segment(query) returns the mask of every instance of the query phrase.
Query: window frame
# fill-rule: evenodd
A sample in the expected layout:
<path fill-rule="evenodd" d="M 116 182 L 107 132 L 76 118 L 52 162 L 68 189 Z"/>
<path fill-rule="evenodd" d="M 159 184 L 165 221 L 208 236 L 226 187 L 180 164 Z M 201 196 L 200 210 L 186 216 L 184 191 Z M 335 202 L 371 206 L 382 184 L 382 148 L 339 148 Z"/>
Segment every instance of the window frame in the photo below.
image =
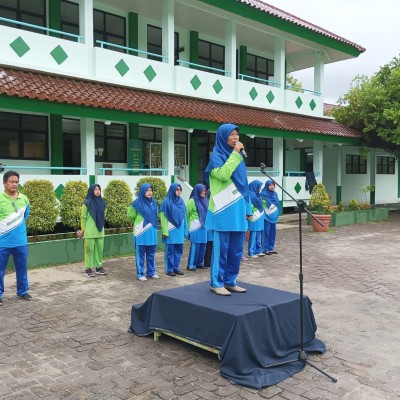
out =
<path fill-rule="evenodd" d="M 146 31 L 146 35 L 147 35 L 146 39 L 147 41 L 146 46 L 147 52 L 155 54 L 162 56 L 162 28 L 155 25 L 149 24 L 147 24 Z M 161 32 L 161 41 L 158 45 L 158 43 L 150 43 L 149 40 L 149 28 L 157 30 Z M 179 34 L 178 32 L 174 32 L 174 65 L 178 65 L 179 53 Z M 147 59 L 158 61 L 162 61 L 162 59 L 154 56 L 148 55 L 147 54 Z M 149 46 L 154 46 L 157 50 L 149 49 Z"/>
<path fill-rule="evenodd" d="M 351 154 L 346 154 L 346 167 L 345 165 L 346 174 L 367 174 L 367 160 L 363 159 L 361 155 Z M 363 172 L 364 168 L 366 170 Z"/>
<path fill-rule="evenodd" d="M 205 68 L 205 71 L 220 75 L 225 75 L 224 70 L 225 72 L 225 46 L 215 43 L 202 39 L 198 39 L 199 48 L 198 57 L 198 64 L 207 67 L 216 68 L 222 70 L 221 72 L 219 71 L 210 70 Z M 222 48 L 223 59 L 222 60 L 222 65 L 218 66 L 218 67 L 213 64 L 216 63 L 221 63 L 221 61 L 213 58 L 212 55 L 214 47 L 218 48 Z M 200 55 L 200 43 L 204 43 L 204 44 L 208 45 L 208 56 L 204 56 Z"/>
<path fill-rule="evenodd" d="M 127 151 L 128 142 L 127 137 L 127 126 L 124 124 L 115 124 L 107 125 L 100 121 L 95 121 L 95 149 L 97 149 L 96 144 L 96 138 L 101 138 L 104 144 L 103 150 L 103 154 L 100 156 L 95 154 L 95 162 L 102 163 L 119 163 L 123 164 L 128 162 Z M 112 159 L 109 158 L 109 142 L 112 140 L 118 140 L 123 142 L 124 153 L 124 157 L 122 160 Z M 108 131 L 115 126 L 119 126 L 123 127 L 123 137 L 116 137 L 109 134 L 108 135 Z M 102 159 L 99 158 L 102 157 Z"/>
<path fill-rule="evenodd" d="M 376 156 L 376 174 L 383 175 L 393 175 L 395 174 L 396 166 L 396 159 L 394 156 L 390 156 L 380 155 L 381 156 Z M 385 160 L 386 158 L 386 162 L 382 162 Z"/>
<path fill-rule="evenodd" d="M 9 6 L 0 5 L 0 16 L 2 16 L 2 10 L 7 10 L 15 13 L 16 17 L 10 19 L 15 19 L 16 21 L 28 23 L 32 24 L 31 22 L 27 22 L 24 16 L 29 16 L 37 18 L 42 19 L 42 24 L 36 24 L 38 23 L 33 24 L 39 26 L 43 27 L 47 27 L 46 1 L 47 0 L 42 0 L 43 5 L 43 9 L 38 12 L 40 13 L 36 13 L 29 11 L 25 11 L 21 10 L 21 0 L 17 0 L 17 8 Z M 36 33 L 47 34 L 47 32 L 17 24 L 3 22 L 2 25 L 8 26 L 16 28 L 23 30 L 34 32 Z"/>
<path fill-rule="evenodd" d="M 246 75 L 265 80 L 270 80 L 274 75 L 274 61 L 265 57 L 258 56 L 251 53 L 247 53 L 246 64 Z M 249 67 L 249 57 L 254 57 L 254 65 L 255 65 L 254 69 Z M 258 65 L 261 61 L 265 61 L 265 71 L 258 67 Z M 254 83 L 255 82 L 262 84 L 267 84 L 267 82 L 260 81 L 254 78 Z M 272 75 L 270 72 L 270 67 L 272 64 Z M 252 79 L 248 78 L 246 80 L 253 81 Z"/>

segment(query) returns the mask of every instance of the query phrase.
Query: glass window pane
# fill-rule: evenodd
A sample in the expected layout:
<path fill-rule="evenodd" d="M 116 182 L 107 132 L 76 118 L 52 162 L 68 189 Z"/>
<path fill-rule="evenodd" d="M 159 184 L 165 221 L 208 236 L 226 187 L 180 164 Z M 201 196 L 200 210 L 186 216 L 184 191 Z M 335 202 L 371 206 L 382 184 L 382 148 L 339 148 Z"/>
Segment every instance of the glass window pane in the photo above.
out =
<path fill-rule="evenodd" d="M 119 162 L 123 163 L 126 162 L 126 157 L 125 142 L 124 140 L 108 138 L 107 141 L 107 160 L 105 161 L 114 162 Z"/>
<path fill-rule="evenodd" d="M 9 131 L 1 129 L 0 130 L 1 143 L 0 150 L 0 158 L 19 158 L 19 145 L 18 132 L 14 131 Z"/>
<path fill-rule="evenodd" d="M 187 131 L 183 130 L 175 130 L 175 141 L 178 142 L 182 142 L 187 143 Z"/>
<path fill-rule="evenodd" d="M 262 57 L 258 57 L 257 62 L 257 67 L 258 71 L 261 71 L 266 72 L 267 70 L 267 59 L 266 59 Z"/>
<path fill-rule="evenodd" d="M 161 28 L 149 25 L 147 27 L 147 40 L 148 44 L 162 46 L 162 32 Z"/>
<path fill-rule="evenodd" d="M 17 0 L 0 0 L 0 7 L 10 8 L 15 9 L 17 9 Z M 2 13 L 2 11 L 0 11 L 0 15 L 3 16 Z"/>
<path fill-rule="evenodd" d="M 35 159 L 46 159 L 46 135 L 37 133 L 24 133 L 24 141 L 23 145 L 24 149 L 24 158 Z"/>
<path fill-rule="evenodd" d="M 25 22 L 26 23 L 44 27 L 45 25 L 45 20 L 43 17 L 26 14 L 22 14 L 21 17 L 21 22 Z M 46 32 L 40 29 L 37 29 L 25 27 L 23 29 L 38 33 L 43 33 Z"/>
<path fill-rule="evenodd" d="M 79 120 L 71 119 L 65 119 L 65 117 L 62 121 L 62 127 L 63 133 L 76 134 L 80 134 L 80 122 Z"/>
<path fill-rule="evenodd" d="M 124 37 L 125 35 L 125 19 L 122 17 L 116 15 L 110 14 L 106 14 L 106 29 L 108 33 Z"/>
<path fill-rule="evenodd" d="M 19 129 L 19 120 L 20 114 L 14 113 L 12 113 L 0 112 L 0 129 L 4 129 L 17 130 Z"/>
<path fill-rule="evenodd" d="M 148 140 L 153 140 L 154 138 L 154 128 L 150 127 L 146 127 L 140 126 L 139 129 L 139 139 Z"/>
<path fill-rule="evenodd" d="M 200 40 L 199 41 L 199 57 L 208 58 L 210 57 L 210 44 L 207 42 Z"/>
<path fill-rule="evenodd" d="M 45 0 L 34 0 L 36 1 L 28 0 L 20 0 L 20 10 L 23 11 L 32 13 L 40 15 L 44 15 L 45 11 Z"/>
<path fill-rule="evenodd" d="M 98 10 L 94 10 L 93 17 L 94 28 L 95 30 L 104 31 L 104 13 Z"/>
<path fill-rule="evenodd" d="M 61 21 L 65 23 L 66 22 L 67 22 L 74 25 L 79 25 L 79 5 L 77 4 L 66 1 L 62 1 L 61 4 Z"/>
<path fill-rule="evenodd" d="M 156 128 L 155 131 L 155 140 L 158 141 L 162 141 L 162 132 L 161 128 Z"/>
<path fill-rule="evenodd" d="M 0 16 L 4 18 L 12 19 L 13 20 L 17 20 L 17 15 L 16 11 L 4 9 L 1 8 L 1 5 L 0 8 Z M 18 25 L 11 23 L 1 22 L 2 25 L 16 28 Z"/>
<path fill-rule="evenodd" d="M 106 133 L 109 138 L 111 136 L 115 138 L 120 138 L 125 139 L 126 134 L 125 133 L 125 127 L 124 125 L 116 124 L 111 124 L 110 126 L 106 126 Z"/>
<path fill-rule="evenodd" d="M 48 128 L 48 118 L 44 116 L 26 115 L 22 115 L 22 129 L 26 131 L 33 131 L 31 130 L 38 131 L 47 132 Z"/>

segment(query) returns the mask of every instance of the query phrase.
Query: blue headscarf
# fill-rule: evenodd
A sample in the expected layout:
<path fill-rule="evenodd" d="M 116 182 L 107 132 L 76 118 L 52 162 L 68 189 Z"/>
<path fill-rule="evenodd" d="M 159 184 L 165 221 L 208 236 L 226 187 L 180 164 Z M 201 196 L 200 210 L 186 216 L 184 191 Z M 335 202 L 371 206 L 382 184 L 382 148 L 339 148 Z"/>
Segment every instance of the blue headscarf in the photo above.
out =
<path fill-rule="evenodd" d="M 184 202 L 181 197 L 176 195 L 176 189 L 182 187 L 177 183 L 171 184 L 166 197 L 161 204 L 160 211 L 164 212 L 166 217 L 175 227 L 179 227 L 182 223 L 186 211 Z"/>
<path fill-rule="evenodd" d="M 239 132 L 239 128 L 235 125 L 231 124 L 223 124 L 218 129 L 216 135 L 216 142 L 209 163 L 204 172 L 206 182 L 209 186 L 209 175 L 212 169 L 222 167 L 232 153 L 233 149 L 228 144 L 227 140 L 231 132 L 235 129 Z M 246 171 L 246 166 L 243 160 L 242 160 L 233 173 L 231 178 L 239 191 L 248 202 L 249 200 L 249 189 Z"/>
<path fill-rule="evenodd" d="M 206 189 L 206 186 L 202 184 L 197 184 L 193 189 L 190 195 L 190 198 L 193 198 L 195 203 L 201 225 L 203 226 L 205 225 L 205 221 L 208 208 L 209 200 L 207 196 L 201 197 L 201 192 Z"/>
<path fill-rule="evenodd" d="M 105 222 L 105 215 L 106 203 L 104 199 L 100 196 L 95 196 L 94 191 L 97 187 L 101 190 L 101 186 L 97 184 L 93 184 L 89 187 L 84 203 L 87 208 L 90 215 L 93 219 L 99 232 L 103 230 Z"/>
<path fill-rule="evenodd" d="M 272 191 L 268 189 L 270 184 L 275 182 L 271 180 L 267 180 L 263 189 L 260 194 L 262 198 L 266 200 L 269 208 L 273 203 L 278 209 L 280 212 L 280 204 L 279 200 L 278 195 L 275 191 Z"/>
<path fill-rule="evenodd" d="M 258 180 L 254 180 L 249 184 L 250 202 L 261 212 L 264 210 L 262 201 L 259 190 L 262 186 L 262 182 Z"/>
<path fill-rule="evenodd" d="M 140 188 L 138 196 L 136 200 L 132 202 L 132 206 L 142 215 L 144 219 L 143 226 L 146 226 L 149 222 L 158 230 L 158 206 L 156 201 L 154 198 L 150 198 L 145 197 L 145 194 L 148 189 L 153 187 L 148 183 L 143 183 Z"/>

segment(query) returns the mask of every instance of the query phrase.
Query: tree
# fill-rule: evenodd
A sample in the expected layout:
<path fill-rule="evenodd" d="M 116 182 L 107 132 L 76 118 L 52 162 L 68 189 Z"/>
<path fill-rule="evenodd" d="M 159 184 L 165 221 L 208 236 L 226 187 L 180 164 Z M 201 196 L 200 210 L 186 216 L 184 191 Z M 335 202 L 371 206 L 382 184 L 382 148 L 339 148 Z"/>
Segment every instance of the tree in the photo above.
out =
<path fill-rule="evenodd" d="M 370 78 L 363 76 L 358 76 L 353 79 L 349 92 L 339 98 L 338 106 L 331 112 L 337 121 L 362 133 L 362 144 L 368 147 L 382 148 L 397 157 L 400 157 L 400 57 L 396 57 L 385 65 L 374 75 Z"/>
<path fill-rule="evenodd" d="M 286 85 L 289 86 L 292 91 L 300 92 L 304 92 L 300 89 L 302 89 L 302 84 L 300 81 L 293 77 L 293 75 L 288 74 L 286 77 Z"/>

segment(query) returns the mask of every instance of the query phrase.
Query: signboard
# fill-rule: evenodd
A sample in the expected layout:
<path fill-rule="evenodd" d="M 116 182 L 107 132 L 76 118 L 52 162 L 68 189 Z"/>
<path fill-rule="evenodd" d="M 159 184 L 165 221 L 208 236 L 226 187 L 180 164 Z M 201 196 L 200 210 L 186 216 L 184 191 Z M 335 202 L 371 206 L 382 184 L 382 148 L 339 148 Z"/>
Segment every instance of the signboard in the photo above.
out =
<path fill-rule="evenodd" d="M 128 168 L 140 169 L 143 168 L 142 165 L 142 141 L 140 140 L 130 139 L 128 142 Z M 129 171 L 129 175 L 139 175 L 142 173 L 134 171 L 136 172 Z"/>

